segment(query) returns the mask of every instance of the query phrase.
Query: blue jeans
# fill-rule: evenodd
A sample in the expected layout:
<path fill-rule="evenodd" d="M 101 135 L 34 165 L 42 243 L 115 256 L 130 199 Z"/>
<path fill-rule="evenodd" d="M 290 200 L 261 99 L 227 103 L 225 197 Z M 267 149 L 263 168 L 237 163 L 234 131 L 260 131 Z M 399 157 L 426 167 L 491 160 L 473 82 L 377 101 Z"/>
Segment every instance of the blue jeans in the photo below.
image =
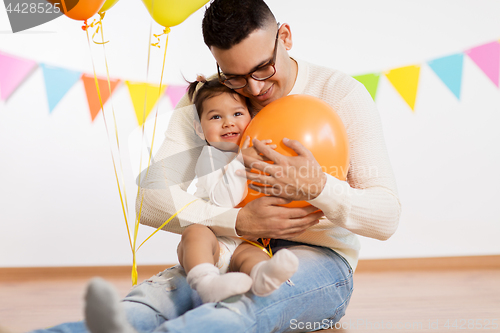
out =
<path fill-rule="evenodd" d="M 187 283 L 184 270 L 179 266 L 172 267 L 133 288 L 123 301 L 128 320 L 138 332 L 240 332 L 300 332 L 330 328 L 344 316 L 353 289 L 352 270 L 346 260 L 330 249 L 287 241 L 276 240 L 273 247 L 274 253 L 281 248 L 289 248 L 299 259 L 299 268 L 290 280 L 269 296 L 261 297 L 248 293 L 230 298 L 221 302 L 202 304 L 196 292 L 191 289 Z M 33 332 L 88 332 L 83 322 L 61 324 L 47 330 L 39 330 Z"/>

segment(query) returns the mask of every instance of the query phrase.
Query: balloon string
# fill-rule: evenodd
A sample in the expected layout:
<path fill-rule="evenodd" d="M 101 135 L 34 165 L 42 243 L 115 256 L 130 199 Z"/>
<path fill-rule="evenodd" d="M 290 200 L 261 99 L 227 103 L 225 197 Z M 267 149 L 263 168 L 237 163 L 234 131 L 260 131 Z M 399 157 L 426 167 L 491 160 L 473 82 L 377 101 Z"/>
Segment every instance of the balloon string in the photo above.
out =
<path fill-rule="evenodd" d="M 151 142 L 149 155 L 147 168 L 145 177 L 147 178 L 152 158 L 152 155 L 155 135 L 157 122 L 157 118 L 159 109 L 159 102 L 156 106 L 155 119 L 153 129 L 153 133 Z M 162 80 L 165 66 L 166 54 L 168 43 L 168 32 L 167 34 L 162 69 L 160 80 L 160 84 L 158 94 L 158 101 L 161 96 L 162 90 Z M 174 217 L 190 204 L 193 203 L 192 202 L 182 208 L 177 212 L 170 218 L 143 242 L 137 249 L 137 250 L 153 235 L 160 229 L 165 225 Z M 141 199 L 141 203 L 139 213 L 139 219 L 142 211 L 142 204 L 144 196 L 142 194 Z M 143 136 L 144 134 L 144 126 L 145 120 L 143 123 Z M 149 62 L 149 52 L 148 54 L 148 64 Z M 145 114 L 143 118 L 144 120 Z"/>
<path fill-rule="evenodd" d="M 149 152 L 148 163 L 145 176 L 147 179 L 152 158 L 153 148 L 156 129 L 158 112 L 159 108 L 158 102 L 156 106 L 155 119 L 153 129 L 152 141 L 150 147 Z M 164 71 L 168 41 L 168 32 L 167 34 L 163 62 L 159 88 L 158 95 L 158 101 L 160 97 L 162 90 L 162 80 Z M 142 139 L 144 142 L 145 130 L 145 124 L 146 102 L 145 102 L 143 115 L 142 134 Z M 144 197 L 144 193 L 141 194 L 141 200 L 138 217 L 136 223 L 138 226 L 142 210 L 142 206 Z M 148 78 L 149 72 L 150 56 L 150 52 L 151 48 L 149 46 L 148 50 L 148 54 L 147 73 L 146 77 Z M 137 196 L 139 196 L 140 190 L 141 178 L 141 174 L 139 174 L 139 184 Z M 151 33 L 152 25 L 150 31 L 150 37 L 148 45 L 154 45 L 151 42 Z M 140 171 L 142 168 L 142 159 L 141 157 L 140 166 Z M 142 144 L 141 147 L 141 152 L 140 156 L 142 157 Z M 146 91 L 145 101 L 147 98 L 147 89 Z M 180 209 L 183 210 L 184 208 Z"/>
<path fill-rule="evenodd" d="M 269 257 L 271 257 L 273 256 L 271 247 L 269 245 L 270 239 L 262 239 L 263 245 L 259 244 L 259 243 L 248 240 L 244 238 L 240 237 L 240 239 L 249 243 L 259 248 L 265 252 Z M 265 248 L 269 246 L 269 250 Z"/>
<path fill-rule="evenodd" d="M 131 273 L 132 279 L 132 283 L 134 286 L 137 285 L 138 279 L 138 273 L 137 268 L 136 255 L 137 251 L 141 248 L 144 243 L 150 239 L 150 238 L 164 227 L 174 218 L 182 211 L 190 205 L 200 199 L 195 199 L 187 204 L 179 210 L 168 219 L 161 225 L 149 236 L 141 243 L 137 249 L 133 251 L 133 260 L 132 275 Z M 141 201 L 141 209 L 142 207 L 142 199 Z M 134 249 L 135 247 L 135 242 L 134 244 Z"/>
<path fill-rule="evenodd" d="M 142 211 L 144 195 L 144 191 L 141 194 L 141 201 L 138 216 L 136 222 L 136 227 L 134 235 L 134 253 L 132 273 L 132 281 L 133 285 L 136 285 L 138 276 L 137 272 L 136 255 L 137 251 L 141 248 L 143 244 L 164 227 L 181 212 L 198 199 L 193 200 L 181 208 L 160 226 L 135 249 L 136 240 L 137 236 L 136 231 L 137 231 Z M 145 178 L 146 176 L 147 178 L 152 158 L 153 147 L 156 129 L 159 104 L 157 104 L 153 132 L 148 161 Z M 169 28 L 165 28 L 164 32 L 167 36 L 165 44 L 165 48 L 162 69 L 158 94 L 160 98 L 162 91 L 162 80 L 164 72 L 168 42 L 168 34 L 171 30 Z M 142 131 L 142 140 L 144 140 L 145 117 L 146 107 L 146 102 L 144 108 Z M 150 53 L 151 47 L 148 48 L 147 79 L 149 75 Z M 141 180 L 140 179 L 141 175 L 139 175 L 139 184 L 137 197 L 138 195 L 139 197 Z M 152 44 L 151 43 L 151 27 L 150 30 L 150 37 L 148 45 L 157 46 Z M 142 159 L 141 157 L 140 169 L 142 169 Z M 146 91 L 146 95 L 145 99 L 147 99 L 147 89 Z M 142 157 L 142 145 L 141 147 L 141 155 Z M 153 36 L 157 37 L 159 36 L 155 35 Z"/>
<path fill-rule="evenodd" d="M 143 241 L 137 249 L 138 251 L 142 246 L 143 244 L 164 227 L 174 218 L 182 211 L 186 208 L 193 203 L 199 199 L 195 199 L 184 206 L 174 214 L 159 227 L 148 237 Z"/>
<path fill-rule="evenodd" d="M 161 34 L 153 34 L 153 36 L 157 38 L 157 42 L 150 45 L 160 48 L 160 37 L 164 35 L 167 35 L 167 41 L 168 39 L 168 34 L 170 33 L 171 29 L 168 27 L 166 27 Z"/>
<path fill-rule="evenodd" d="M 134 230 L 133 245 L 132 251 L 133 253 L 132 280 L 132 284 L 135 285 L 137 284 L 137 275 L 136 252 L 136 245 L 141 214 L 142 210 L 143 200 L 143 193 L 141 196 L 141 201 L 138 214 L 136 212 L 136 217 Z M 142 143 L 144 142 L 145 128 L 145 118 L 147 103 L 147 89 L 145 89 L 145 95 L 143 113 L 143 117 L 140 154 L 138 183 L 138 187 L 137 191 L 136 198 L 138 198 L 140 193 L 141 187 L 142 161 L 143 150 Z M 150 29 L 148 45 L 148 55 L 146 73 L 146 82 L 148 82 L 149 73 L 150 55 L 150 46 L 151 40 L 152 22 L 150 25 Z"/>
<path fill-rule="evenodd" d="M 120 173 L 121 179 L 123 186 L 123 192 L 127 215 L 126 223 L 129 240 L 131 247 L 132 245 L 130 236 L 130 232 L 128 224 L 128 213 L 129 211 L 127 194 L 126 185 L 124 177 L 123 165 L 121 156 L 121 152 L 119 140 L 117 123 L 115 114 L 110 80 L 109 69 L 105 47 L 105 43 L 102 43 L 104 57 L 107 76 L 108 90 L 109 90 L 111 106 L 113 118 L 114 128 L 118 154 L 118 160 L 120 164 Z M 101 39 L 104 40 L 103 27 L 101 22 Z M 99 13 L 102 21 L 105 13 Z M 104 111 L 103 116 L 104 118 Z"/>
<path fill-rule="evenodd" d="M 159 108 L 159 103 L 157 103 L 156 106 L 155 118 L 151 143 L 150 148 L 150 152 L 149 156 L 147 169 L 146 173 L 146 177 L 147 177 L 149 170 L 150 164 L 152 157 L 153 148 L 156 129 L 157 124 L 157 120 Z M 160 99 L 162 92 L 162 80 L 163 78 L 165 65 L 168 42 L 169 33 L 167 33 L 166 37 L 164 55 L 161 74 L 158 95 L 158 100 Z M 167 27 L 165 30 L 168 29 Z"/>
<path fill-rule="evenodd" d="M 105 12 L 99 13 L 100 18 L 99 19 L 99 20 L 94 19 L 94 20 L 91 24 L 87 24 L 87 20 L 84 21 L 84 26 L 83 24 L 82 29 L 87 32 L 89 28 L 97 27 L 95 31 L 92 36 L 92 41 L 96 44 L 105 44 L 109 42 L 110 41 L 96 42 L 94 39 L 96 34 L 100 31 L 102 32 L 102 21 L 105 15 Z M 102 33 L 101 32 L 102 40 L 104 40 Z"/>
<path fill-rule="evenodd" d="M 114 156 L 111 147 L 111 143 L 109 137 L 109 132 L 105 118 L 105 116 L 102 99 L 96 74 L 94 61 L 92 55 L 90 42 L 90 38 L 87 30 L 86 32 L 87 38 L 90 53 L 94 76 L 94 79 L 101 108 L 104 123 L 108 139 L 109 146 L 116 180 L 120 198 L 120 200 L 125 221 L 127 227 L 127 231 L 129 231 L 127 216 L 127 213 L 125 209 L 124 200 L 121 189 Z M 130 244 L 132 247 L 132 243 L 130 238 L 130 234 L 128 232 L 129 236 Z"/>

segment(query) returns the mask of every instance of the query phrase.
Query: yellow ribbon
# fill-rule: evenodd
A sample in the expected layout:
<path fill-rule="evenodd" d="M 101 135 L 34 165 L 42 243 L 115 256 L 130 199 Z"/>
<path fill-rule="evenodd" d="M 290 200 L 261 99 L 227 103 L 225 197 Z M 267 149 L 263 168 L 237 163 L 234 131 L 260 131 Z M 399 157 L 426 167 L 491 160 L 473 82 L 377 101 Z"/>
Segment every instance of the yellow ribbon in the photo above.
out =
<path fill-rule="evenodd" d="M 239 238 L 259 248 L 265 252 L 269 257 L 271 257 L 273 256 L 271 246 L 270 248 L 269 242 L 270 244 L 270 239 L 262 239 L 263 243 L 263 245 L 259 244 L 259 243 L 248 240 L 242 237 Z M 265 248 L 269 246 L 269 250 Z"/>
<path fill-rule="evenodd" d="M 109 137 L 109 132 L 106 121 L 105 116 L 102 99 L 96 74 L 94 62 L 91 51 L 90 38 L 88 32 L 88 30 L 84 29 L 86 32 L 89 49 L 91 54 L 91 58 L 93 69 L 95 83 L 99 101 L 100 102 L 101 110 L 103 115 L 103 119 L 107 135 L 115 176 L 119 193 L 122 210 L 127 228 L 127 231 L 129 231 L 127 215 L 128 210 L 128 206 L 126 202 L 126 193 L 122 196 L 122 191 L 120 185 L 120 181 L 118 175 L 115 159 L 111 147 L 111 143 Z M 109 76 L 109 71 L 108 74 L 108 86 L 111 97 L 111 92 Z M 130 245 L 132 246 L 132 242 L 130 238 L 130 233 L 128 233 Z M 123 178 L 123 168 L 121 169 L 122 181 L 124 184 Z M 115 122 L 115 131 L 116 129 L 116 120 Z M 120 160 L 120 166 L 121 164 L 121 158 Z M 119 144 L 117 140 L 118 147 Z M 125 187 L 123 191 L 125 192 Z M 127 209 L 125 208 L 127 205 Z M 106 66 L 107 68 L 107 61 Z M 118 135 L 117 138 L 118 141 Z"/>
<path fill-rule="evenodd" d="M 157 42 L 155 43 L 150 44 L 159 48 L 160 48 L 160 37 L 164 35 L 167 35 L 167 40 L 168 38 L 168 34 L 170 33 L 171 29 L 169 27 L 165 27 L 165 28 L 162 33 L 157 35 L 158 34 L 152 34 L 157 38 Z"/>
<path fill-rule="evenodd" d="M 141 201 L 135 225 L 133 246 L 132 250 L 133 254 L 132 281 L 133 285 L 136 285 L 138 276 L 137 272 L 136 253 L 142 245 L 167 224 L 184 209 L 196 200 L 189 203 L 182 208 L 173 215 L 145 240 L 140 245 L 137 249 L 135 249 L 139 225 L 142 209 L 144 195 L 142 193 L 141 197 Z M 170 28 L 165 28 L 162 34 L 158 35 L 154 34 L 155 37 L 158 38 L 158 42 L 153 44 L 151 42 L 151 34 L 152 24 L 150 30 L 149 44 L 152 46 L 157 46 L 159 49 L 160 36 L 166 34 L 167 36 L 165 43 L 165 48 L 160 82 L 158 94 L 161 95 L 162 89 L 162 81 L 166 58 L 166 54 L 168 43 L 168 35 L 170 32 Z M 148 164 L 145 177 L 147 177 L 151 161 L 155 136 L 159 106 L 157 103 L 152 139 L 148 160 Z M 145 124 L 145 118 L 147 98 L 147 88 L 145 94 L 146 92 L 144 107 L 144 112 L 143 117 L 144 121 L 142 125 L 142 137 L 144 140 Z M 149 75 L 150 53 L 151 48 L 148 48 L 147 73 L 147 78 Z M 141 183 L 141 174 L 139 174 L 138 184 L 139 182 L 137 197 L 139 196 Z M 142 158 L 141 158 L 139 170 L 142 170 Z M 141 152 L 140 156 L 142 156 L 142 145 L 141 148 Z"/>
<path fill-rule="evenodd" d="M 137 251 L 141 248 L 144 243 L 165 226 L 182 211 L 198 199 L 193 200 L 180 209 L 159 227 L 136 248 L 136 244 L 138 233 L 139 223 L 142 210 L 143 196 L 141 198 L 139 213 L 135 222 L 133 242 L 132 241 L 128 220 L 128 202 L 126 194 L 125 182 L 123 175 L 123 167 L 121 161 L 121 156 L 116 119 L 113 104 L 112 109 L 118 154 L 120 165 L 120 173 L 123 186 L 123 195 L 121 187 L 115 160 L 111 146 L 110 137 L 104 112 L 103 104 L 98 82 L 93 58 L 91 53 L 91 58 L 94 74 L 94 78 L 102 113 L 106 131 L 108 138 L 110 151 L 121 204 L 130 244 L 133 257 L 132 273 L 131 274 L 133 286 L 137 284 L 138 277 L 137 264 Z M 111 90 L 109 70 L 104 44 L 108 42 L 98 42 L 94 41 L 95 35 L 100 31 L 102 40 L 104 40 L 102 22 L 105 13 L 99 13 L 100 17 L 99 21 L 94 21 L 88 26 L 86 19 L 82 28 L 86 32 L 90 53 L 91 51 L 90 39 L 88 31 L 88 28 L 98 26 L 92 37 L 93 43 L 103 45 L 106 69 L 107 73 L 108 88 L 111 96 Z M 167 34 L 159 91 L 160 96 L 162 89 L 162 80 L 164 71 L 168 38 L 169 28 L 165 28 L 163 34 L 159 35 L 153 35 L 159 39 L 160 35 Z M 152 154 L 159 106 L 157 104 L 153 134 L 146 175 L 148 175 Z M 149 70 L 150 53 L 148 51 L 148 74 Z M 153 46 L 158 46 L 159 43 L 151 44 L 151 37 L 149 43 Z M 138 196 L 140 192 L 140 174 L 139 179 Z M 142 130 L 144 139 L 144 124 L 143 122 Z M 142 169 L 142 160 L 141 158 L 140 169 Z"/>
<path fill-rule="evenodd" d="M 84 31 L 88 31 L 89 28 L 92 28 L 97 27 L 97 28 L 93 34 L 92 37 L 92 41 L 96 44 L 105 44 L 109 42 L 110 41 L 102 42 L 96 42 L 94 39 L 96 34 L 100 31 L 101 31 L 101 37 L 102 35 L 102 19 L 104 18 L 105 14 L 105 12 L 101 12 L 100 14 L 99 12 L 100 17 L 98 21 L 96 20 L 95 20 L 90 24 L 91 25 L 87 24 L 87 20 L 84 21 L 84 26 L 83 24 L 82 28 Z M 103 36 L 102 39 L 103 40 L 104 40 Z"/>

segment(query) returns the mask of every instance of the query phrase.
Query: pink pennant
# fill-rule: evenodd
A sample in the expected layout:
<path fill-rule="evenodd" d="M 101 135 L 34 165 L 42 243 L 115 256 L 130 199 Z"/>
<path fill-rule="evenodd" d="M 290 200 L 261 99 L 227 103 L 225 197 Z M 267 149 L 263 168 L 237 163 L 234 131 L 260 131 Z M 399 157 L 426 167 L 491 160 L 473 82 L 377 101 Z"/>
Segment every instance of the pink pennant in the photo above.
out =
<path fill-rule="evenodd" d="M 169 97 L 173 107 L 175 107 L 180 100 L 186 92 L 187 90 L 187 86 L 181 86 L 169 85 L 167 88 L 166 93 Z"/>
<path fill-rule="evenodd" d="M 490 43 L 479 46 L 466 51 L 466 53 L 480 68 L 497 87 L 499 87 L 500 63 L 500 43 L 496 41 Z"/>
<path fill-rule="evenodd" d="M 15 57 L 4 53 L 0 53 L 0 100 L 7 100 L 10 96 L 23 81 L 32 71 L 37 65 L 36 61 Z"/>

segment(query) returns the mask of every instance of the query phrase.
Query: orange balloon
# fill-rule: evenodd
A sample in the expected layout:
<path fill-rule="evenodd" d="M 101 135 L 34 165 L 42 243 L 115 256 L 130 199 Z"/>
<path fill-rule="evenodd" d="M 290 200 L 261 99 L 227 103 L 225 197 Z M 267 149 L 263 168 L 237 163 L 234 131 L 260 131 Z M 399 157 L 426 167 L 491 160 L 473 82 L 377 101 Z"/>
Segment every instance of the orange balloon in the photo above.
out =
<path fill-rule="evenodd" d="M 310 151 L 321 166 L 323 171 L 341 180 L 345 180 L 349 169 L 349 148 L 346 130 L 340 118 L 329 104 L 315 97 L 304 95 L 290 95 L 274 101 L 262 109 L 249 124 L 244 133 L 243 139 L 249 136 L 253 139 L 265 140 L 270 138 L 277 146 L 276 151 L 286 156 L 294 156 L 298 155 L 291 149 L 283 144 L 282 139 L 286 137 L 298 141 Z M 264 196 L 265 194 L 249 189 L 247 196 L 237 207 L 242 207 L 254 199 Z M 303 207 L 309 205 L 306 201 L 294 201 L 284 206 L 293 207 Z M 296 170 L 299 175 L 302 170 Z M 302 172 L 306 172 L 305 168 Z"/>
<path fill-rule="evenodd" d="M 61 12 L 62 12 L 68 17 L 75 20 L 83 21 L 88 19 L 97 13 L 104 4 L 105 0 L 77 0 L 79 1 L 71 0 L 47 0 L 53 4 L 57 4 Z"/>

